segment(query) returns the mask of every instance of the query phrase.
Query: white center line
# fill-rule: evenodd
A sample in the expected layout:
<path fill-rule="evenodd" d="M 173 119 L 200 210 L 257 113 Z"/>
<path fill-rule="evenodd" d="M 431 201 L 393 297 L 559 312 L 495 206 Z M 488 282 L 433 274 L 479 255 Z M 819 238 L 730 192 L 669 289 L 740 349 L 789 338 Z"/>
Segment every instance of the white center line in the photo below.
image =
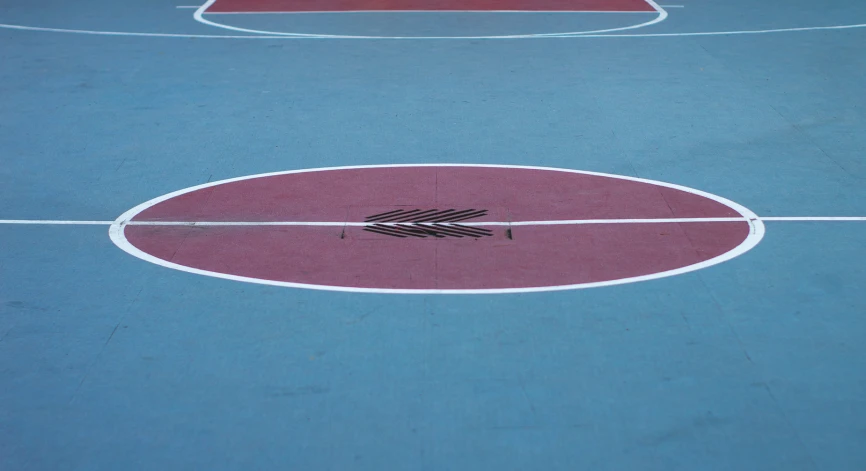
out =
<path fill-rule="evenodd" d="M 556 225 L 627 224 L 674 223 L 737 222 L 747 222 L 751 220 L 740 217 L 723 217 L 721 218 L 660 218 L 638 219 L 587 219 L 520 221 L 503 222 L 499 221 L 485 221 L 450 223 L 437 223 L 442 226 L 458 225 L 469 226 L 533 226 Z M 192 226 L 196 227 L 217 226 L 309 226 L 364 227 L 376 224 L 390 226 L 435 223 L 414 223 L 410 222 L 394 223 L 324 221 L 134 221 L 122 221 L 118 225 L 145 226 Z M 13 225 L 113 225 L 117 221 L 73 220 L 34 220 L 0 219 L 0 224 Z M 866 222 L 866 217 L 842 216 L 824 217 L 805 216 L 801 217 L 761 217 L 756 220 L 772 222 Z"/>
<path fill-rule="evenodd" d="M 747 220 L 741 217 L 731 218 L 666 218 L 644 219 L 593 219 L 559 220 L 519 221 L 506 222 L 496 221 L 481 221 L 453 223 L 449 222 L 436 223 L 430 222 L 421 223 L 405 222 L 376 222 L 296 221 L 264 221 L 258 222 L 236 221 L 130 221 L 125 225 L 142 226 L 335 226 L 364 227 L 373 225 L 392 226 L 399 226 L 423 224 L 428 225 L 437 224 L 441 226 L 461 225 L 466 226 L 528 226 L 551 225 L 576 225 L 599 224 L 664 223 L 713 222 L 746 222 Z"/>

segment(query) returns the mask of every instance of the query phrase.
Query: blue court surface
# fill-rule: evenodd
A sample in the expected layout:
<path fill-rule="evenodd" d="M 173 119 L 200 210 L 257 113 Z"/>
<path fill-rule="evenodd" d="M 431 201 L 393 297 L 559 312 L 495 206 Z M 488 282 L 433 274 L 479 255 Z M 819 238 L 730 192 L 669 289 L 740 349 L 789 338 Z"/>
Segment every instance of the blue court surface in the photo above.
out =
<path fill-rule="evenodd" d="M 866 2 L 858 0 L 668 0 L 547 0 L 516 9 L 504 0 L 458 11 L 443 1 L 218 0 L 196 5 L 176 0 L 10 0 L 0 3 L 0 455 L 0 470 L 655 470 L 866 471 Z M 412 214 L 449 214 L 426 224 Z"/>

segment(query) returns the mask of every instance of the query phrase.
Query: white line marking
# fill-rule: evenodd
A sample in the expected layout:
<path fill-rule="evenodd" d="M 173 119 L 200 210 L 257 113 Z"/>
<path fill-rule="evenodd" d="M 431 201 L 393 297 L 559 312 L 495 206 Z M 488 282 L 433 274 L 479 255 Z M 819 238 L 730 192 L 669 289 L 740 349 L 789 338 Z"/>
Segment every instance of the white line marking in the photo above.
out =
<path fill-rule="evenodd" d="M 724 222 L 746 222 L 750 220 L 743 217 L 726 217 L 722 218 L 660 218 L 638 219 L 590 219 L 517 221 L 508 222 L 492 221 L 449 223 L 438 223 L 439 225 L 488 226 L 521 226 L 566 225 L 618 224 L 679 223 Z M 194 226 L 198 227 L 217 226 L 308 226 L 363 227 L 375 224 L 393 226 L 411 224 L 407 223 L 348 222 L 326 221 L 125 221 L 120 224 L 136 226 Z M 759 217 L 751 220 L 758 220 L 766 222 L 866 222 L 866 217 L 833 216 L 827 217 L 803 216 L 805 217 Z M 22 220 L 0 219 L 0 224 L 17 225 L 112 225 L 117 221 L 61 220 Z"/>
<path fill-rule="evenodd" d="M 845 222 L 866 221 L 866 217 L 762 217 L 762 221 L 787 222 Z"/>
<path fill-rule="evenodd" d="M 597 38 L 607 37 L 614 38 L 649 38 L 680 37 L 713 36 L 723 36 L 746 35 L 797 32 L 840 30 L 845 30 L 866 28 L 866 23 L 858 24 L 832 26 L 810 27 L 787 28 L 758 30 L 710 32 L 672 33 L 660 33 L 609 35 L 602 35 L 586 36 Z M 583 36 L 571 36 L 574 37 L 585 37 Z"/>
<path fill-rule="evenodd" d="M 232 31 L 268 36 L 281 36 L 299 38 L 363 39 L 511 39 L 557 37 L 567 37 L 607 33 L 630 30 L 647 27 L 662 22 L 668 17 L 668 13 L 653 0 L 643 0 L 657 12 L 657 18 L 638 24 L 622 27 L 597 30 L 569 32 L 487 36 L 455 36 L 451 37 L 427 36 L 409 37 L 401 36 L 364 36 L 290 33 L 242 28 L 215 22 L 202 17 L 206 12 L 217 0 L 209 0 L 196 10 L 193 16 L 196 21 L 207 25 Z"/>
<path fill-rule="evenodd" d="M 492 221 L 484 221 L 449 223 L 436 223 L 442 226 L 525 226 L 616 224 L 676 223 L 707 222 L 749 222 L 744 218 L 663 218 L 641 219 L 596 219 L 517 221 L 508 222 Z M 310 226 L 333 227 L 364 227 L 374 225 L 396 226 L 416 224 L 409 222 L 396 223 L 358 222 L 317 221 L 177 221 L 133 221 L 125 221 L 121 224 L 136 226 L 193 226 L 198 227 L 205 226 Z M 416 223 L 430 225 L 435 223 L 429 223 Z"/>
<path fill-rule="evenodd" d="M 0 24 L 0 28 L 14 30 L 62 33 L 105 36 L 153 37 L 156 38 L 173 38 L 196 39 L 291 39 L 288 37 L 277 36 L 273 37 L 245 35 L 214 35 L 192 34 L 168 33 L 128 32 L 69 29 L 40 27 L 6 24 Z"/>
<path fill-rule="evenodd" d="M 307 169 L 266 173 L 233 178 L 199 185 L 169 193 L 145 202 L 123 213 L 109 228 L 109 237 L 119 248 L 140 259 L 165 267 L 196 274 L 238 281 L 277 286 L 347 292 L 416 294 L 493 294 L 553 291 L 608 286 L 656 279 L 694 271 L 730 260 L 750 250 L 760 242 L 765 232 L 764 224 L 752 211 L 728 199 L 699 190 L 674 184 L 641 178 L 578 170 L 533 166 L 474 164 L 385 164 Z M 388 168 L 404 168 L 408 167 L 452 167 L 499 168 L 537 170 L 591 175 L 631 181 L 675 189 L 711 199 L 736 211 L 742 217 L 733 219 L 747 222 L 750 227 L 749 233 L 739 245 L 722 255 L 691 265 L 653 274 L 600 282 L 555 286 L 524 288 L 480 289 L 401 289 L 363 288 L 276 281 L 209 271 L 182 265 L 158 258 L 141 250 L 128 241 L 125 235 L 126 222 L 131 221 L 141 212 L 163 201 L 197 190 L 239 181 L 272 176 L 303 173 L 359 169 Z"/>
<path fill-rule="evenodd" d="M 605 224 L 636 224 L 659 223 L 681 223 L 704 222 L 748 222 L 749 220 L 743 217 L 734 218 L 664 218 L 642 219 L 602 219 L 580 220 L 560 220 L 524 221 L 497 223 L 487 223 L 481 222 L 474 224 L 465 224 L 468 225 L 525 226 L 548 225 L 582 225 Z"/>
<path fill-rule="evenodd" d="M 115 36 L 159 38 L 206 39 L 251 40 L 323 39 L 353 39 L 376 40 L 463 40 L 467 39 L 482 40 L 515 39 L 565 39 L 584 38 L 588 39 L 615 38 L 671 38 L 705 36 L 728 36 L 804 32 L 857 30 L 866 28 L 866 22 L 857 24 L 757 30 L 746 30 L 703 32 L 627 34 L 563 34 L 514 36 L 440 37 L 433 36 L 427 37 L 396 37 L 362 36 L 340 37 L 319 35 L 299 36 L 229 35 L 219 35 L 167 33 L 132 32 L 93 30 L 66 29 L 7 24 L 0 24 L 0 29 L 25 31 L 105 36 Z"/>
<path fill-rule="evenodd" d="M 580 14 L 590 14 L 594 13 L 613 14 L 657 14 L 657 11 L 607 11 L 593 10 L 589 11 L 569 10 L 340 10 L 338 11 L 224 11 L 204 12 L 205 15 L 251 15 L 260 14 L 264 15 L 283 14 L 350 14 L 358 13 L 365 14 L 388 14 L 392 13 L 399 14 L 424 13 L 447 13 L 451 14 L 456 13 L 509 13 L 532 14 L 542 14 L 546 13 L 557 14 L 567 14 L 571 13 Z M 182 7 L 185 8 L 200 8 L 198 7 Z"/>
<path fill-rule="evenodd" d="M 75 220 L 18 220 L 4 219 L 0 220 L 0 224 L 32 225 L 109 225 L 113 223 L 112 221 L 97 221 Z"/>

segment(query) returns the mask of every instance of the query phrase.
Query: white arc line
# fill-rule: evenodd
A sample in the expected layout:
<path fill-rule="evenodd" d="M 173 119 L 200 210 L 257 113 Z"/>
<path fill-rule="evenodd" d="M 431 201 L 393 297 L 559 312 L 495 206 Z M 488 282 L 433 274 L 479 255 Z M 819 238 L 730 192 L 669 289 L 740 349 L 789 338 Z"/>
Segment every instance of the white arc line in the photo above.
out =
<path fill-rule="evenodd" d="M 305 36 L 247 35 L 232 35 L 136 32 L 96 30 L 69 29 L 7 24 L 0 24 L 0 29 L 103 36 L 116 36 L 158 38 L 248 40 L 324 39 L 400 40 L 463 40 L 468 39 L 487 40 L 510 39 L 569 39 L 580 38 L 584 39 L 619 38 L 670 38 L 712 36 L 726 36 L 801 32 L 854 30 L 866 28 L 866 23 L 855 24 L 757 30 L 714 31 L 704 32 L 660 33 L 626 34 L 573 34 L 553 33 L 547 36 L 539 35 L 533 35 L 509 37 L 495 36 L 461 37 L 390 37 L 368 36 L 337 37 L 318 35 Z"/>
<path fill-rule="evenodd" d="M 293 33 L 252 29 L 237 27 L 209 20 L 204 18 L 208 9 L 218 0 L 209 0 L 194 12 L 193 17 L 197 22 L 218 28 L 260 36 L 301 38 L 340 39 L 513 39 L 559 37 L 570 37 L 601 34 L 638 29 L 654 25 L 663 21 L 668 17 L 668 13 L 653 0 L 643 0 L 654 9 L 657 15 L 654 19 L 638 24 L 621 27 L 596 30 L 567 32 L 485 36 L 447 36 L 443 37 L 435 36 L 372 36 Z"/>

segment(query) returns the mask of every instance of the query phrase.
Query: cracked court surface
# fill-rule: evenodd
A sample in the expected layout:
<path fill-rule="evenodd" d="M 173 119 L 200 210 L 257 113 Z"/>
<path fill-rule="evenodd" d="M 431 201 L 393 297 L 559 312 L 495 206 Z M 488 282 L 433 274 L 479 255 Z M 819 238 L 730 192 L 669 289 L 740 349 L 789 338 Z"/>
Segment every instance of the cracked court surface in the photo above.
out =
<path fill-rule="evenodd" d="M 627 30 L 591 33 L 641 24 L 640 13 L 413 13 L 214 14 L 174 2 L 39 2 L 0 5 L 0 78 L 6 105 L 0 109 L 0 404 L 0 469 L 670 469 L 858 470 L 866 466 L 864 450 L 864 246 L 866 206 L 863 93 L 866 9 L 857 2 L 668 2 L 664 21 Z M 475 268 L 468 282 L 479 283 L 505 259 L 484 255 L 521 245 L 521 222 L 580 221 L 558 225 L 577 244 L 612 243 L 616 250 L 579 252 L 560 247 L 555 263 L 572 260 L 594 269 L 588 257 L 669 248 L 654 264 L 697 254 L 687 219 L 724 218 L 750 235 L 759 221 L 766 231 L 754 247 L 720 263 L 667 277 L 577 290 L 490 294 L 410 294 L 327 291 L 236 281 L 149 263 L 117 247 L 108 232 L 152 227 L 120 216 L 146 202 L 200 185 L 254 175 L 333 167 L 456 164 L 555 168 L 661 182 L 710 194 L 745 207 L 753 214 L 705 212 L 678 214 L 659 188 L 639 186 L 634 194 L 581 179 L 548 196 L 549 180 L 483 202 L 486 215 L 450 223 L 491 230 L 490 237 L 399 237 L 368 231 L 367 218 L 390 211 L 466 210 L 494 190 L 482 184 L 422 184 L 407 178 L 371 177 L 335 192 L 320 184 L 321 196 L 271 194 L 221 185 L 222 203 L 182 204 L 167 222 L 256 223 L 339 222 L 321 243 L 415 244 L 413 250 L 374 252 L 378 261 L 392 253 L 425 254 L 447 263 L 450 246 Z M 585 221 L 662 219 L 676 231 L 679 242 L 652 244 L 665 230 L 635 235 Z M 188 257 L 225 272 L 214 250 L 182 244 L 165 258 Z M 222 244 L 229 254 L 268 246 L 240 238 Z M 545 275 L 597 274 L 565 264 Z M 252 201 L 276 204 L 231 206 L 233 188 Z M 195 20 L 201 18 L 267 34 L 232 30 Z M 711 230 L 706 247 L 727 247 Z M 164 232 L 214 229 L 162 225 Z M 325 202 L 319 213 L 293 202 Z M 635 266 L 616 258 L 599 269 Z M 324 252 L 312 242 L 313 269 Z M 219 232 L 249 228 L 241 226 L 214 226 Z M 276 274 L 288 276 L 277 253 Z"/>

